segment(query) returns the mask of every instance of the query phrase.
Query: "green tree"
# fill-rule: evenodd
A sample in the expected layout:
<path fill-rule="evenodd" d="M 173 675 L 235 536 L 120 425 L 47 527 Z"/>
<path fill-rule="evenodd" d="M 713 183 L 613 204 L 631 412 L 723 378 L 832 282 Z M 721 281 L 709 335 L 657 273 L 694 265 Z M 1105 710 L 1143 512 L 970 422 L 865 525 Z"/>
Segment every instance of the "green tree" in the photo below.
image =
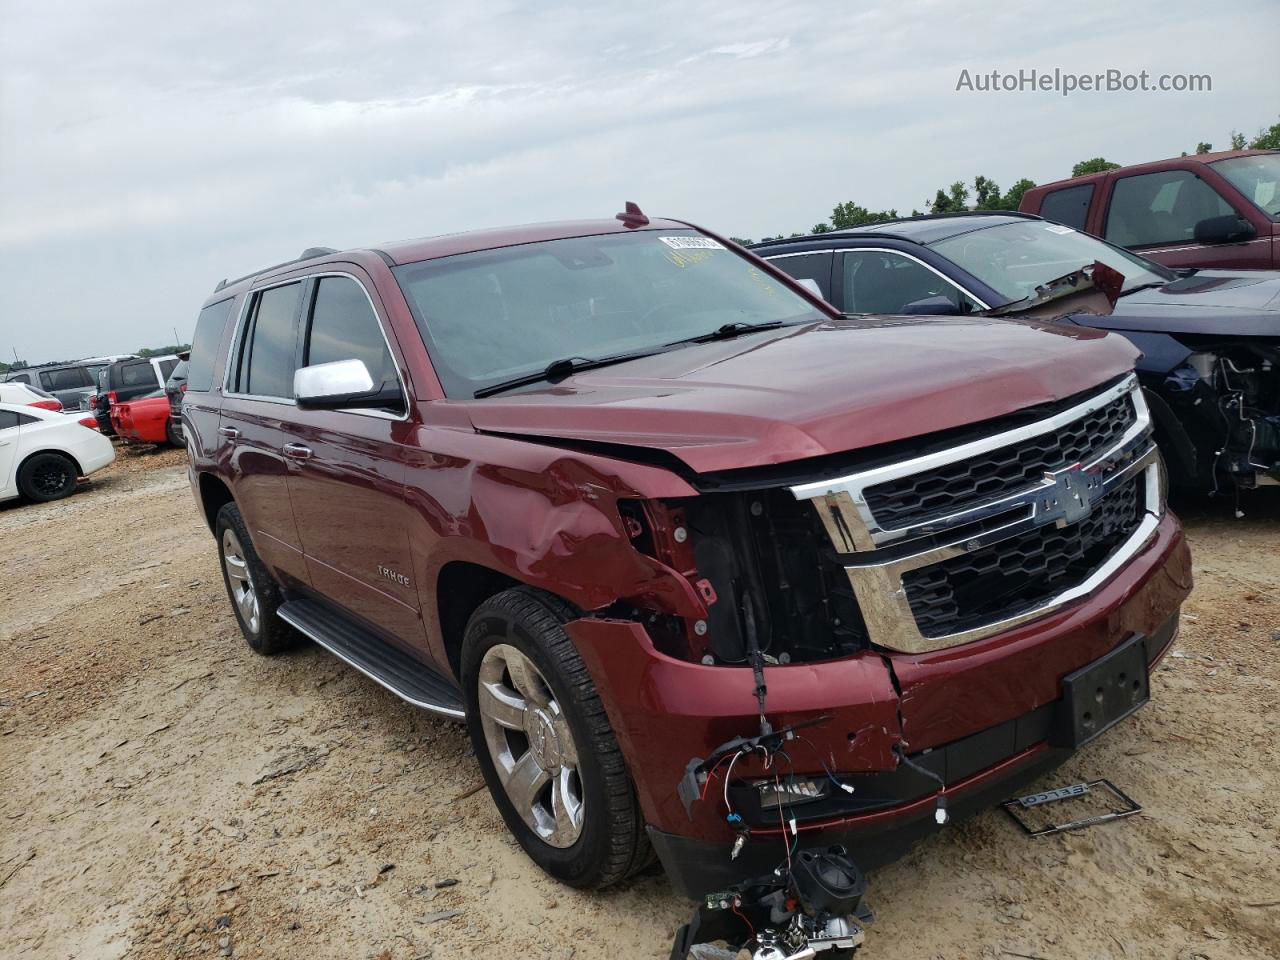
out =
<path fill-rule="evenodd" d="M 1280 149 L 1280 121 L 1268 128 L 1259 130 L 1258 134 L 1248 145 L 1250 149 Z"/>
<path fill-rule="evenodd" d="M 852 201 L 847 201 L 836 205 L 833 209 L 831 217 L 831 227 L 836 230 L 846 229 L 867 224 L 895 219 L 899 216 L 896 208 L 885 211 L 872 211 Z"/>
<path fill-rule="evenodd" d="M 974 210 L 993 210 L 1004 209 L 1001 191 L 995 182 L 982 175 L 978 175 L 974 179 L 973 185 L 974 189 Z"/>
<path fill-rule="evenodd" d="M 1241 150 L 1246 148 L 1247 144 L 1247 137 L 1242 133 L 1232 130 L 1230 138 L 1230 149 L 1235 150 Z"/>
<path fill-rule="evenodd" d="M 136 351 L 137 355 L 145 358 L 170 355 L 190 350 L 190 344 L 173 344 L 155 348 L 141 348 Z"/>
<path fill-rule="evenodd" d="M 1198 155 L 1208 154 L 1208 153 L 1212 152 L 1212 144 L 1205 142 L 1199 142 L 1196 147 L 1195 152 Z"/>
<path fill-rule="evenodd" d="M 960 212 L 968 209 L 967 204 L 969 192 L 963 181 L 955 181 L 946 192 L 939 189 L 930 205 L 930 212 L 936 214 L 943 213 Z"/>
<path fill-rule="evenodd" d="M 831 232 L 833 230 L 832 226 L 825 222 L 820 222 L 811 229 L 811 234 L 821 234 Z"/>
<path fill-rule="evenodd" d="M 1017 210 L 1025 193 L 1036 186 L 1035 182 L 1026 178 L 1022 178 L 1015 183 L 1004 195 L 1001 201 L 1001 208 L 1007 210 Z"/>
<path fill-rule="evenodd" d="M 1075 164 L 1072 169 L 1071 176 L 1076 177 L 1120 168 L 1120 164 L 1108 161 L 1101 157 L 1095 157 Z"/>
<path fill-rule="evenodd" d="M 730 236 L 729 239 L 733 242 L 742 246 L 749 246 L 755 243 L 755 240 Z M 769 239 L 768 237 L 763 239 Z"/>

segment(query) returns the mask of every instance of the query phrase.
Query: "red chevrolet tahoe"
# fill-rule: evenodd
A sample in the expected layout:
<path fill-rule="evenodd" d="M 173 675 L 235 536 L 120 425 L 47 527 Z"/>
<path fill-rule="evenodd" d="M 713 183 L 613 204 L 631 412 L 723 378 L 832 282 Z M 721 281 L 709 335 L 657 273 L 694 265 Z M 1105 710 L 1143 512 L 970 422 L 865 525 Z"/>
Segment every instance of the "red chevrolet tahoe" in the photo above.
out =
<path fill-rule="evenodd" d="M 951 817 L 1006 797 L 1147 701 L 1149 668 L 1170 648 L 1191 583 L 1188 549 L 1166 499 L 1147 409 L 1131 372 L 1137 351 L 1121 337 L 1069 325 L 970 318 L 844 317 L 777 269 L 725 239 L 681 221 L 649 219 L 632 207 L 616 218 L 474 232 L 347 251 L 308 249 L 301 258 L 219 286 L 199 314 L 182 416 L 194 495 L 216 541 L 234 612 L 251 648 L 269 655 L 306 636 L 414 705 L 465 722 L 494 801 L 526 852 L 553 877 L 582 888 L 613 884 L 659 857 L 678 891 L 697 896 L 773 866 L 797 844 L 842 843 L 864 867 L 883 862 Z"/>

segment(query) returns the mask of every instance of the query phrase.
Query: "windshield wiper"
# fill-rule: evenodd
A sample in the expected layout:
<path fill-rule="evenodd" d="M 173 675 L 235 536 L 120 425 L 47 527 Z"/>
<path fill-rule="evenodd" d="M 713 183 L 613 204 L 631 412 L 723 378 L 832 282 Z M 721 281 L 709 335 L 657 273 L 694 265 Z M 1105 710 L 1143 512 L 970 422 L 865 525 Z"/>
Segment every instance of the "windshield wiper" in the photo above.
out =
<path fill-rule="evenodd" d="M 756 331 L 781 327 L 784 323 L 780 320 L 757 323 L 733 322 L 724 324 L 715 330 L 708 333 L 678 340 L 666 345 L 670 346 L 688 343 L 706 343 L 729 339 Z"/>
<path fill-rule="evenodd" d="M 518 387 L 541 382 L 558 383 L 574 373 L 585 370 L 594 369 L 654 355 L 660 350 L 648 350 L 597 358 L 571 357 L 556 360 L 549 364 L 542 370 L 487 386 L 475 391 L 472 397 L 480 399 Z"/>
<path fill-rule="evenodd" d="M 1120 297 L 1124 297 L 1130 294 L 1144 290 L 1164 286 L 1171 281 L 1163 280 L 1158 280 L 1137 285 L 1131 288 L 1124 290 L 1117 295 Z"/>

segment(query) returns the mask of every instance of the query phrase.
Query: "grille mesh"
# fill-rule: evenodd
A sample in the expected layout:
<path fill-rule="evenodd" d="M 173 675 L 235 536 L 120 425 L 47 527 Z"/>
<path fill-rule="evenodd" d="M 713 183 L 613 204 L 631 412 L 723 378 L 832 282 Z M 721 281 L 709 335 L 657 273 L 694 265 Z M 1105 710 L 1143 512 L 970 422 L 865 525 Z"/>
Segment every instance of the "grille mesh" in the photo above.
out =
<path fill-rule="evenodd" d="M 1087 519 L 1061 529 L 1049 524 L 984 548 L 904 574 L 903 582 L 919 631 L 926 636 L 943 636 L 989 624 L 1042 605 L 1061 592 L 1085 580 L 1135 531 L 1144 513 L 1143 493 L 1144 475 L 1140 473 L 1105 496 Z"/>
<path fill-rule="evenodd" d="M 1130 395 L 1124 394 L 1105 406 L 1057 430 L 931 470 L 868 487 L 864 492 L 871 514 L 883 529 L 898 529 L 995 501 L 1041 480 L 1044 474 L 1080 462 L 1089 462 L 1117 444 L 1137 417 Z"/>

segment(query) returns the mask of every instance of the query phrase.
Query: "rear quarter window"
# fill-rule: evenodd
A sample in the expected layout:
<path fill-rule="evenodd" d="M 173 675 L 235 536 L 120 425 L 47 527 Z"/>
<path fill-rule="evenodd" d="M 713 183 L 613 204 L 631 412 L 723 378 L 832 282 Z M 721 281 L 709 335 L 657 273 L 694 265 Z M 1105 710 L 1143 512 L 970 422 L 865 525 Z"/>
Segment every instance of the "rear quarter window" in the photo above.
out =
<path fill-rule="evenodd" d="M 1095 184 L 1085 184 L 1052 191 L 1045 195 L 1039 213 L 1043 217 L 1080 230 L 1084 230 Z"/>
<path fill-rule="evenodd" d="M 227 320 L 234 302 L 234 297 L 204 307 L 198 315 L 188 363 L 188 391 L 201 392 L 210 390 L 213 384 L 215 361 Z"/>
<path fill-rule="evenodd" d="M 36 422 L 37 418 L 10 411 L 0 411 L 0 430 L 8 430 L 22 425 Z"/>

